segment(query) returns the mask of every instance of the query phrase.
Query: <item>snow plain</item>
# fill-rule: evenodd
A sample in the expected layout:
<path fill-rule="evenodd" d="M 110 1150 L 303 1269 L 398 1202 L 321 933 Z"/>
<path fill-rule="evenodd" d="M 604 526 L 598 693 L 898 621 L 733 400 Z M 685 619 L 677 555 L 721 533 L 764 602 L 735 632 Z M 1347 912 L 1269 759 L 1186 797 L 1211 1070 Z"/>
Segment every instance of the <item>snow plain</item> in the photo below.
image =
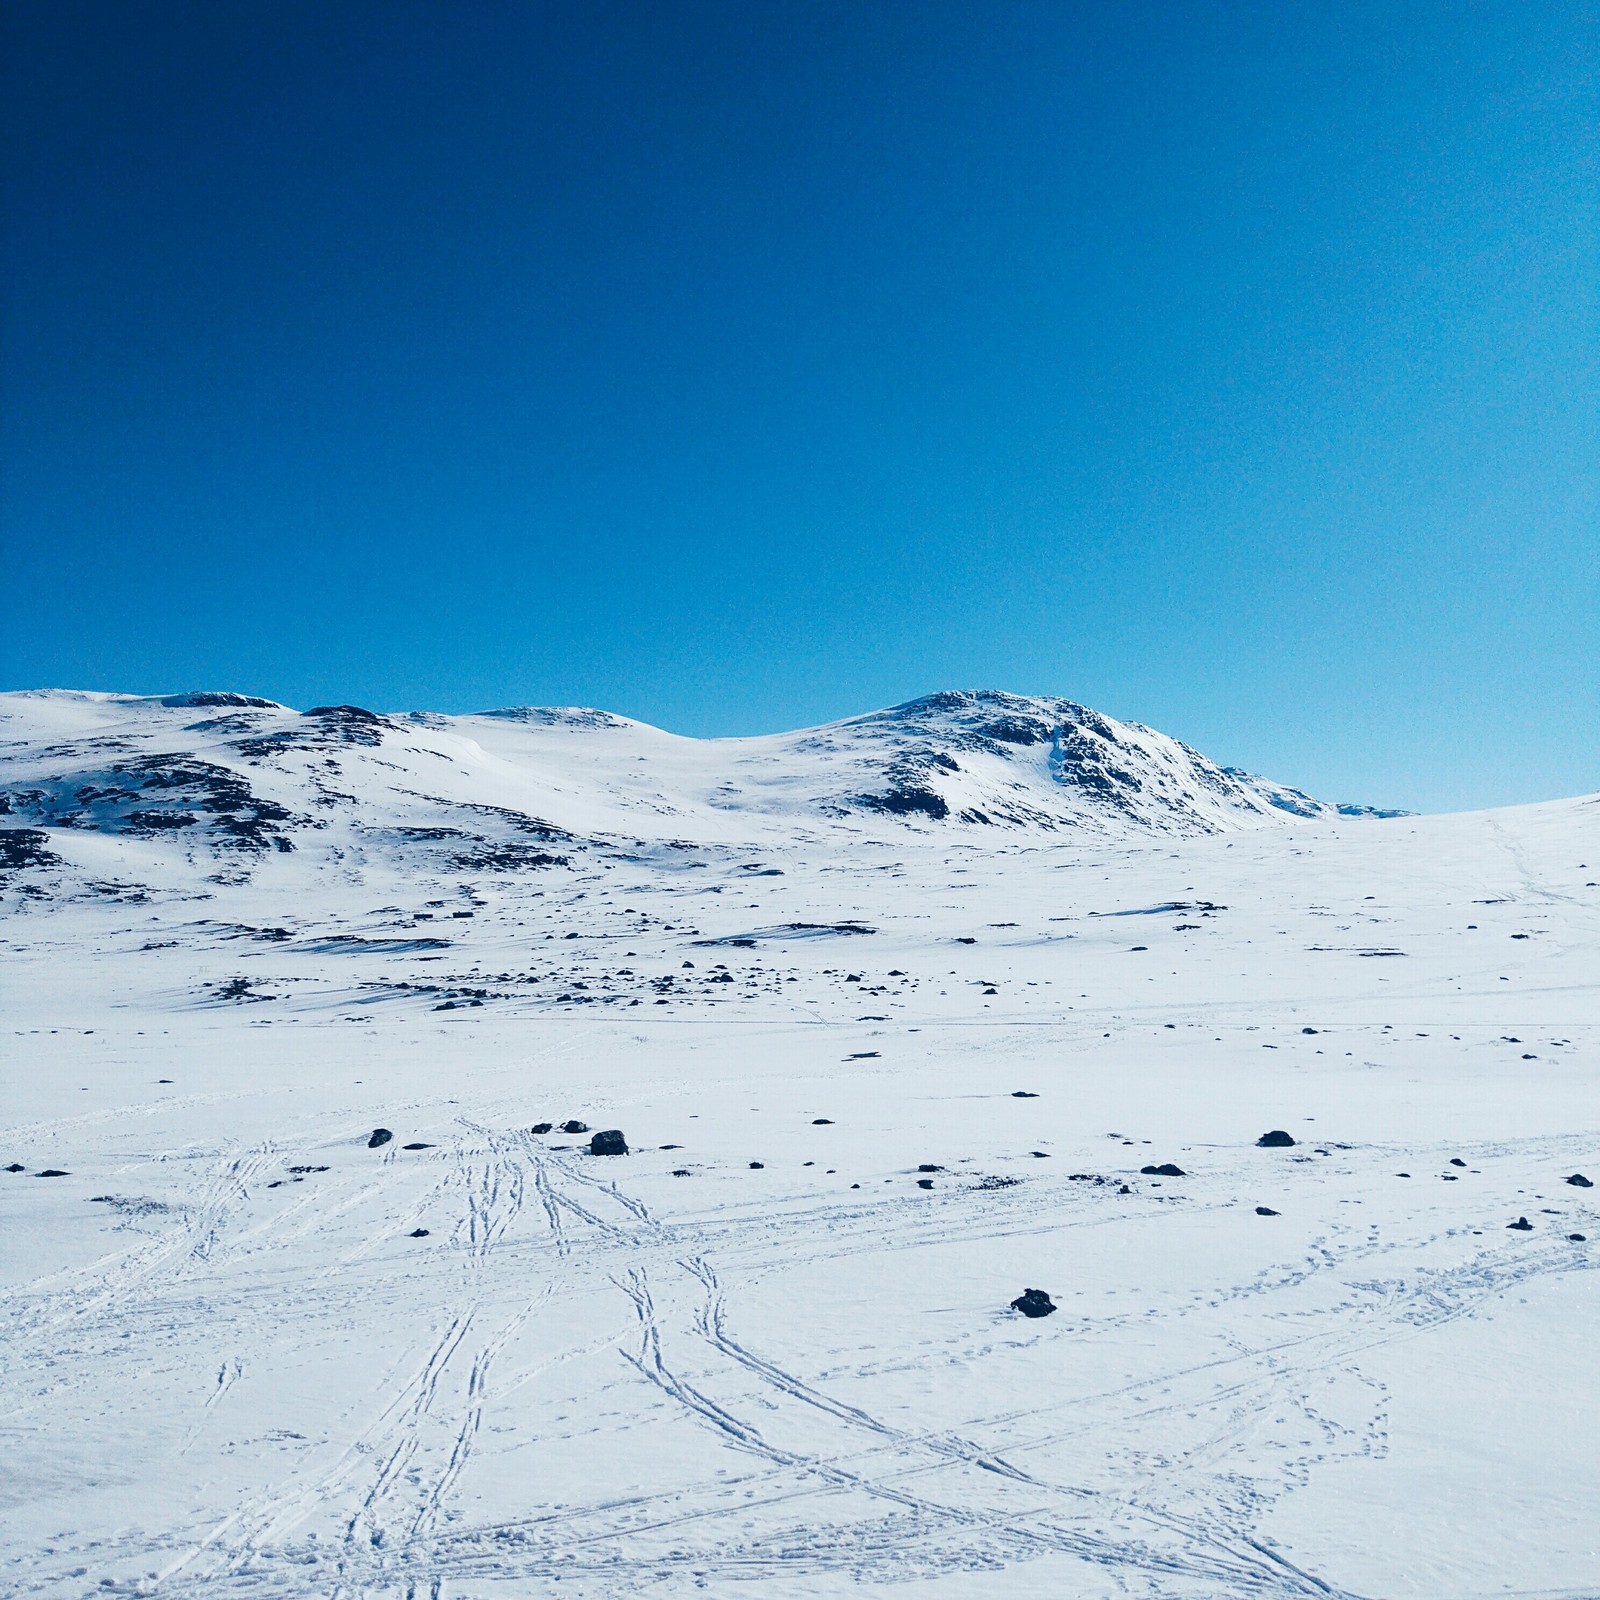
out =
<path fill-rule="evenodd" d="M 955 695 L 782 739 L 696 743 L 592 712 L 372 720 L 191 697 L 0 696 L 0 981 L 5 1020 L 0 1152 L 3 1420 L 0 1591 L 21 1597 L 929 1596 L 1582 1598 L 1600 1594 L 1600 1204 L 1571 1175 L 1600 1180 L 1600 797 L 1451 817 L 1347 817 L 1066 703 Z M 563 1120 L 625 1130 L 632 1154 L 597 1158 Z M 1048 1290 L 1059 1310 L 1033 1321 L 1008 1309 L 1025 1286 Z"/>

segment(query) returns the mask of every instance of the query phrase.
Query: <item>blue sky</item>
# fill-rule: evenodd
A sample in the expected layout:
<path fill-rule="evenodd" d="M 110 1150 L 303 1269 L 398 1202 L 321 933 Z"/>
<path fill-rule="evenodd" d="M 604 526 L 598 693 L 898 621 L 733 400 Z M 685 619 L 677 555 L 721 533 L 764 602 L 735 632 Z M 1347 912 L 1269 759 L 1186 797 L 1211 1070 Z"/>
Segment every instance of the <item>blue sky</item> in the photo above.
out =
<path fill-rule="evenodd" d="M 747 733 L 808 724 L 951 686 L 1066 694 L 1326 796 L 1440 810 L 1600 789 L 1600 10 L 1587 3 L 892 3 L 566 4 L 11 0 L 0 16 L 4 300 L 0 310 L 0 684 L 153 691 L 229 686 L 287 701 L 461 710 L 518 702 L 597 704 L 695 734 Z"/>

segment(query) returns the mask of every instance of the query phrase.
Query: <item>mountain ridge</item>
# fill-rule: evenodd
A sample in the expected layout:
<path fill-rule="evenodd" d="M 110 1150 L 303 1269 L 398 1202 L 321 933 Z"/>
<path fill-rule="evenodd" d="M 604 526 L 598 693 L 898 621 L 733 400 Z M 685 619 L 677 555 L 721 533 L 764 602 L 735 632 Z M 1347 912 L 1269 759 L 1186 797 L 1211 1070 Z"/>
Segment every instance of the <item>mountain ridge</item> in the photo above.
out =
<path fill-rule="evenodd" d="M 45 841 L 8 840 L 8 856 L 37 863 L 49 839 L 91 832 L 238 859 L 323 845 L 341 860 L 372 854 L 470 870 L 520 871 L 568 864 L 556 848 L 673 842 L 739 846 L 782 828 L 802 836 L 905 838 L 1064 834 L 1087 841 L 1203 833 L 1333 817 L 1400 815 L 1367 807 L 1333 807 L 1289 787 L 1220 765 L 1177 739 L 1060 697 L 1020 696 L 997 690 L 946 690 L 823 725 L 775 734 L 701 741 L 590 707 L 506 707 L 454 717 L 430 712 L 381 713 L 345 703 L 297 709 L 226 690 L 139 697 L 94 691 L 25 691 L 0 697 L 0 826 L 37 829 Z"/>

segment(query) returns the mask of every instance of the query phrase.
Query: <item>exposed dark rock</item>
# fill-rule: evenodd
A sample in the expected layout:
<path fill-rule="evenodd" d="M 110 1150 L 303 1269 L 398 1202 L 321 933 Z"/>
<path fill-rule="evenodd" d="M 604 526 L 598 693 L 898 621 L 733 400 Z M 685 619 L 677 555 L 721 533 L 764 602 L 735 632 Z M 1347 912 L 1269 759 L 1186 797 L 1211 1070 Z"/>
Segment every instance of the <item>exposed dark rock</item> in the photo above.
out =
<path fill-rule="evenodd" d="M 1582 1174 L 1574 1173 L 1565 1179 L 1568 1184 L 1576 1187 L 1587 1188 L 1593 1187 L 1592 1181 Z"/>
<path fill-rule="evenodd" d="M 410 1151 L 422 1150 L 433 1147 L 431 1143 L 425 1142 L 412 1142 L 404 1145 L 403 1149 Z"/>
<path fill-rule="evenodd" d="M 1035 1098 L 1039 1097 L 1036 1092 L 1026 1091 L 1013 1091 L 1011 1097 L 1016 1098 Z"/>
<path fill-rule="evenodd" d="M 4 1170 L 11 1173 L 18 1173 L 26 1170 L 23 1164 L 14 1162 L 7 1165 Z"/>
<path fill-rule="evenodd" d="M 1259 1216 L 1268 1217 L 1281 1215 L 1280 1213 L 1271 1208 L 1263 1206 L 1256 1206 L 1255 1213 Z"/>
<path fill-rule="evenodd" d="M 266 699 L 229 692 L 201 692 L 196 691 L 161 697 L 160 702 L 163 707 L 189 709 L 218 708 L 243 708 L 269 710 L 284 709 L 277 703 Z"/>
<path fill-rule="evenodd" d="M 812 1125 L 816 1126 L 833 1125 L 833 1119 L 823 1118 L 813 1119 Z"/>
<path fill-rule="evenodd" d="M 503 842 L 483 841 L 480 845 L 468 851 L 448 857 L 450 866 L 463 871 L 522 871 L 569 865 L 569 858 L 519 842 Z"/>
<path fill-rule="evenodd" d="M 1465 1168 L 1466 1162 L 1461 1158 L 1450 1158 L 1450 1165 L 1460 1168 Z"/>
<path fill-rule="evenodd" d="M 286 1169 L 291 1175 L 301 1175 L 325 1172 L 331 1169 L 326 1165 L 293 1165 Z M 369 1143 L 369 1148 L 373 1147 Z"/>
<path fill-rule="evenodd" d="M 1568 1235 L 1568 1239 L 1573 1242 L 1586 1242 L 1586 1235 L 1574 1232 Z"/>
<path fill-rule="evenodd" d="M 218 984 L 216 993 L 219 999 L 228 1001 L 251 1002 L 266 1001 L 269 997 L 255 993 L 253 987 L 256 980 L 243 976 L 236 976 Z"/>
<path fill-rule="evenodd" d="M 1265 1148 L 1279 1148 L 1296 1146 L 1297 1142 L 1286 1130 L 1274 1129 L 1260 1136 L 1256 1142 L 1258 1147 Z"/>
<path fill-rule="evenodd" d="M 918 1188 L 926 1190 L 931 1190 L 934 1186 L 934 1181 L 930 1178 L 920 1178 L 916 1180 Z"/>
<path fill-rule="evenodd" d="M 59 777 L 48 787 L 28 792 L 26 808 L 43 822 L 151 838 L 210 822 L 213 843 L 220 848 L 264 850 L 270 845 L 293 848 L 280 829 L 293 818 L 283 806 L 255 795 L 245 778 L 225 766 L 193 757 L 171 754 L 147 756 Z"/>
<path fill-rule="evenodd" d="M 428 1237 L 431 1231 L 425 1228 L 417 1228 L 410 1233 L 409 1237 L 416 1238 Z"/>
<path fill-rule="evenodd" d="M 0 870 L 18 870 L 30 867 L 41 867 L 60 864 L 60 858 L 45 848 L 49 836 L 43 829 L 7 828 L 0 831 Z"/>
<path fill-rule="evenodd" d="M 1186 1176 L 1185 1170 L 1172 1163 L 1146 1165 L 1140 1169 L 1142 1175 L 1169 1177 L 1177 1177 Z"/>
<path fill-rule="evenodd" d="M 1532 1231 L 1533 1226 L 1525 1216 L 1519 1216 L 1517 1221 L 1507 1225 L 1507 1229 L 1518 1231 Z"/>
<path fill-rule="evenodd" d="M 390 1130 L 383 1128 L 377 1128 L 372 1131 L 366 1146 L 370 1149 L 378 1148 L 392 1140 L 393 1135 Z"/>
<path fill-rule="evenodd" d="M 40 1178 L 52 1178 L 70 1175 L 68 1172 L 61 1169 L 48 1168 L 41 1171 L 34 1175 Z"/>
<path fill-rule="evenodd" d="M 917 1171 L 921 1173 L 932 1173 L 941 1172 L 946 1169 L 942 1166 L 930 1163 L 923 1163 L 918 1165 Z"/>
<path fill-rule="evenodd" d="M 851 803 L 863 809 L 894 815 L 920 814 L 934 820 L 942 820 L 949 816 L 949 807 L 943 798 L 934 791 L 922 785 L 907 783 L 879 795 L 861 795 L 854 797 Z"/>
<path fill-rule="evenodd" d="M 676 1176 L 685 1177 L 692 1175 L 690 1169 L 684 1168 L 679 1169 L 673 1169 L 672 1175 Z"/>
<path fill-rule="evenodd" d="M 535 1124 L 531 1127 L 530 1132 L 536 1135 L 542 1135 L 550 1133 L 553 1129 L 553 1125 L 549 1122 L 540 1122 Z"/>
<path fill-rule="evenodd" d="M 1057 1309 L 1047 1292 L 1033 1288 L 1027 1288 L 1023 1293 L 1011 1302 L 1011 1308 L 1030 1318 L 1038 1318 L 1050 1315 Z"/>
<path fill-rule="evenodd" d="M 758 1161 L 750 1161 L 748 1164 L 750 1169 L 758 1170 L 764 1168 L 764 1162 Z"/>
<path fill-rule="evenodd" d="M 562 1123 L 559 1130 L 567 1134 L 581 1134 L 589 1131 L 589 1125 L 579 1119 L 572 1119 Z"/>
<path fill-rule="evenodd" d="M 616 1156 L 628 1154 L 628 1147 L 622 1130 L 613 1129 L 594 1132 L 590 1142 L 590 1154 L 598 1156 Z"/>

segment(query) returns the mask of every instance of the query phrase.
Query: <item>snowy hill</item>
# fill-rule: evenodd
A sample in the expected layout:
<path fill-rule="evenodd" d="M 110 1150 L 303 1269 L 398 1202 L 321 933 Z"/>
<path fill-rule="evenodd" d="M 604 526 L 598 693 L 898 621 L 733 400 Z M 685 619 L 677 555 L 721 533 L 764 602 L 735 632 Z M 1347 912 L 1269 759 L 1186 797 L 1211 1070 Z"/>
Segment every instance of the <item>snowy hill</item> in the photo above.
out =
<path fill-rule="evenodd" d="M 1218 832 L 1334 813 L 1300 793 L 1218 766 L 1177 740 L 1064 701 L 981 691 L 932 695 L 898 707 L 787 735 L 706 741 L 687 739 L 593 709 L 516 708 L 463 717 L 383 716 L 349 705 L 296 710 L 226 692 L 151 698 L 58 692 L 0 695 L 0 825 L 13 829 L 2 857 L 15 866 L 73 857 L 72 836 L 86 833 L 140 842 L 152 858 L 221 859 L 249 872 L 268 854 L 307 851 L 351 869 L 375 861 L 427 871 L 516 871 L 570 864 L 575 851 L 680 842 L 737 847 L 789 836 L 953 839 L 965 836 L 1067 834 L 1079 841 Z"/>

